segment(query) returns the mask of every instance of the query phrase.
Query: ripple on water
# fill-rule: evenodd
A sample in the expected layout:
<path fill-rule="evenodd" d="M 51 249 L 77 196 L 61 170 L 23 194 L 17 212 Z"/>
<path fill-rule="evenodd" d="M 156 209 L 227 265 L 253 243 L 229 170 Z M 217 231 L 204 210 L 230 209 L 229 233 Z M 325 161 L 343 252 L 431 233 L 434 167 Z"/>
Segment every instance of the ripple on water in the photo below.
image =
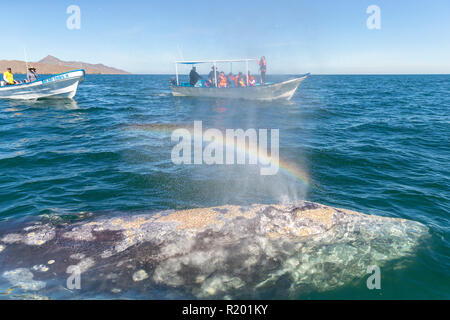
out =
<path fill-rule="evenodd" d="M 168 90 L 169 76 L 89 76 L 81 86 L 75 100 L 11 101 L 0 101 L 0 219 L 25 219 L 29 216 L 86 212 L 125 211 L 203 207 L 226 204 L 272 203 L 305 198 L 322 203 L 390 217 L 399 217 L 421 222 L 430 227 L 432 236 L 424 250 L 407 270 L 385 274 L 394 286 L 385 285 L 384 297 L 426 297 L 449 298 L 449 286 L 441 280 L 450 277 L 449 238 L 450 186 L 450 119 L 448 93 L 450 76 L 312 76 L 304 81 L 290 104 L 241 101 L 187 99 L 173 98 Z M 280 128 L 280 157 L 302 166 L 312 181 L 309 186 L 282 172 L 275 176 L 261 177 L 255 168 L 247 166 L 174 166 L 169 158 L 173 145 L 169 134 L 149 133 L 139 129 L 127 129 L 130 125 L 163 124 L 193 124 L 193 120 L 202 120 L 205 126 L 222 130 L 229 128 Z M 353 297 L 356 291 L 362 297 L 370 297 L 364 289 L 352 289 L 335 292 L 337 298 Z M 283 80 L 288 76 L 271 76 L 273 81 Z"/>

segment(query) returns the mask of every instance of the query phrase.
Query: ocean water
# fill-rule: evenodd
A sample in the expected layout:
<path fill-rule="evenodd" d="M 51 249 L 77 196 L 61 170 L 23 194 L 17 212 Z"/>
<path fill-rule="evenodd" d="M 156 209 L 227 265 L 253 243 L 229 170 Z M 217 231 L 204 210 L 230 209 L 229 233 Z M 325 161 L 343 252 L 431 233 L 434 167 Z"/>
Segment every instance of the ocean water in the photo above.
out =
<path fill-rule="evenodd" d="M 443 75 L 355 76 L 310 76 L 300 87 L 290 103 L 258 102 L 172 97 L 168 88 L 170 76 L 145 75 L 103 76 L 88 75 L 74 100 L 10 101 L 0 101 L 0 224 L 26 221 L 32 217 L 49 216 L 74 217 L 85 211 L 104 216 L 116 211 L 130 215 L 138 211 L 195 208 L 228 204 L 283 203 L 304 199 L 324 204 L 382 216 L 414 220 L 429 226 L 431 236 L 419 249 L 414 259 L 404 268 L 394 268 L 382 274 L 382 289 L 369 291 L 366 286 L 365 279 L 335 291 L 310 293 L 298 299 L 415 299 L 450 299 L 450 76 Z M 174 144 L 170 139 L 171 130 L 178 126 L 192 126 L 195 120 L 201 120 L 204 127 L 223 129 L 230 128 L 280 129 L 280 158 L 284 167 L 276 176 L 260 176 L 258 167 L 247 165 L 216 166 L 200 165 L 174 165 L 170 158 Z M 290 76 L 268 76 L 269 81 L 285 80 Z"/>

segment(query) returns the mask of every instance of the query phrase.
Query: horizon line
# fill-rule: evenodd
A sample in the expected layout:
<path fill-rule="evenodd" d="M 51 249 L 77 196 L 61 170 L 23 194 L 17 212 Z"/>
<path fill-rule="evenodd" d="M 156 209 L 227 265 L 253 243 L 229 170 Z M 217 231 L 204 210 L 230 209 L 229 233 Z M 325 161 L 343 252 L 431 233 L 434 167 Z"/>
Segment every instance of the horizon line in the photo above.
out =
<path fill-rule="evenodd" d="M 337 75 L 450 75 L 450 73 L 309 73 L 309 74 L 310 76 L 315 75 L 328 75 L 332 76 Z M 98 75 L 169 75 L 176 76 L 176 74 L 174 73 L 129 73 L 127 74 L 95 74 Z M 273 75 L 277 76 L 282 75 L 294 76 L 308 74 L 308 73 L 273 73 L 271 74 L 266 75 L 268 76 Z M 190 76 L 187 74 L 181 74 L 184 76 Z M 253 74 L 257 75 L 260 73 L 255 73 Z"/>
<path fill-rule="evenodd" d="M 310 76 L 365 76 L 363 75 L 370 76 L 386 76 L 409 75 L 450 75 L 450 73 L 309 73 Z M 113 73 L 86 73 L 86 75 L 100 75 L 121 76 L 146 75 L 155 75 L 174 76 L 177 74 L 173 73 L 132 73 L 128 72 L 123 74 Z M 277 76 L 295 76 L 308 74 L 308 73 L 273 73 L 268 75 Z M 14 74 L 19 75 L 26 75 L 26 73 L 20 72 L 14 72 Z M 41 75 L 53 75 L 53 73 L 51 74 L 42 73 Z M 187 73 L 178 76 L 189 76 Z M 259 73 L 254 74 L 258 75 Z"/>

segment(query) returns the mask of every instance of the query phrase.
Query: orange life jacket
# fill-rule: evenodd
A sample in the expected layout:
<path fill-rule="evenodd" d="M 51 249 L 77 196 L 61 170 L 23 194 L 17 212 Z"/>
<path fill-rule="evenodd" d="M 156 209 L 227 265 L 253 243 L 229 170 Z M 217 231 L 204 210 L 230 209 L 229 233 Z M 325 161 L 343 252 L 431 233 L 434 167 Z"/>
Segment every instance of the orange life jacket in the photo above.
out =
<path fill-rule="evenodd" d="M 221 75 L 219 75 L 219 82 L 218 87 L 222 88 L 227 87 L 227 80 L 225 76 Z"/>

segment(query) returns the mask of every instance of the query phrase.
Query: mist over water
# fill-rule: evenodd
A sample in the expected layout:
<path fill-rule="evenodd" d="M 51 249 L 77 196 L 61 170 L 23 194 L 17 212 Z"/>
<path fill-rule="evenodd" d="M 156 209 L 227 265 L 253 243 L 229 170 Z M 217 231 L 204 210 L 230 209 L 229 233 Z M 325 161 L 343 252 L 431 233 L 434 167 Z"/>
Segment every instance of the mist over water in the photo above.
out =
<path fill-rule="evenodd" d="M 195 208 L 228 204 L 285 203 L 303 199 L 383 216 L 404 218 L 421 222 L 429 227 L 432 236 L 421 249 L 416 259 L 403 269 L 394 263 L 383 274 L 383 292 L 368 292 L 363 280 L 345 288 L 326 293 L 313 293 L 303 298 L 448 298 L 450 269 L 449 217 L 450 137 L 449 100 L 450 76 L 311 76 L 302 84 L 290 103 L 217 100 L 172 97 L 168 88 L 170 76 L 87 76 L 86 81 L 81 85 L 75 101 L 44 101 L 32 102 L 0 101 L 0 219 L 13 221 L 26 220 L 31 216 L 51 215 L 77 215 L 81 212 L 92 212 L 99 215 L 119 211 L 132 215 L 135 211 Z M 174 165 L 170 158 L 173 145 L 170 136 L 175 127 L 193 127 L 194 120 L 201 120 L 204 128 L 229 129 L 280 129 L 280 162 L 288 164 L 289 170 L 280 169 L 276 176 L 261 176 L 259 167 L 254 165 Z M 270 76 L 269 81 L 285 80 L 290 76 Z M 276 291 L 267 295 L 276 298 Z"/>

